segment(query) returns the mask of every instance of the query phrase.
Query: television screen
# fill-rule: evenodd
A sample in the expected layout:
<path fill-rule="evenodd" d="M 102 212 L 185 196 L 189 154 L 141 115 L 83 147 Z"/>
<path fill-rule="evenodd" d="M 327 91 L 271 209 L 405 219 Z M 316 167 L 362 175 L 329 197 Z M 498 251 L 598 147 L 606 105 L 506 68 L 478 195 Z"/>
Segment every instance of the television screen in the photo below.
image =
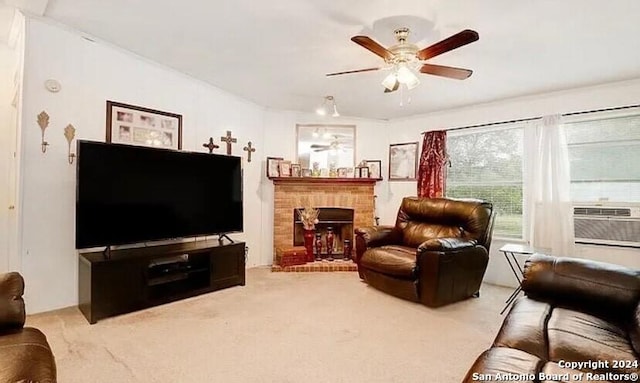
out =
<path fill-rule="evenodd" d="M 243 215 L 241 158 L 228 156 L 84 141 L 78 141 L 76 208 L 76 248 L 118 245 L 155 240 L 243 231 Z"/>

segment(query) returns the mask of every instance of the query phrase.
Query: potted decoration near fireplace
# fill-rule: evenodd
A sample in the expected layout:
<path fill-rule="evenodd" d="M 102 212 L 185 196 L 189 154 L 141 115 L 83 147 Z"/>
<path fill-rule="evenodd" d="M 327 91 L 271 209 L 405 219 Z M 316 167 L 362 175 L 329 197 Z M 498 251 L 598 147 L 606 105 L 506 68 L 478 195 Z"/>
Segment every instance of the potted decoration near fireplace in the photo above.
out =
<path fill-rule="evenodd" d="M 305 207 L 302 209 L 298 209 L 298 214 L 301 221 L 303 225 L 303 232 L 304 244 L 306 251 L 307 259 L 310 263 L 314 261 L 314 250 L 315 226 L 318 222 L 319 209 L 310 207 Z"/>

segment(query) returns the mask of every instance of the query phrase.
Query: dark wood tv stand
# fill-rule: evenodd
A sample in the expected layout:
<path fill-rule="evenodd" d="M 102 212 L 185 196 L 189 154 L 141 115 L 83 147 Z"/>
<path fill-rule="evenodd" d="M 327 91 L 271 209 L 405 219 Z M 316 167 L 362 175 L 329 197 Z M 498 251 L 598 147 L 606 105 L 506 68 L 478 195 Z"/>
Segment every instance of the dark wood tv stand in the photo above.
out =
<path fill-rule="evenodd" d="M 158 246 L 112 250 L 107 260 L 102 251 L 79 254 L 79 308 L 89 322 L 93 324 L 101 319 L 181 299 L 238 285 L 245 285 L 245 242 L 239 242 L 224 244 L 216 240 L 205 240 Z"/>

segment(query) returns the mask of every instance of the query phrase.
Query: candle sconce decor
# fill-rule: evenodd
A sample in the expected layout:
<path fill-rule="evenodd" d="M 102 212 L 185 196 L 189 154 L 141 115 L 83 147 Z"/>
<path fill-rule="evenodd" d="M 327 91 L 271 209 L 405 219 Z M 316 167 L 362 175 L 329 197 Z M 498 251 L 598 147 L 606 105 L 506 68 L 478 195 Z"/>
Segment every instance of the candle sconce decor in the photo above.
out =
<path fill-rule="evenodd" d="M 71 152 L 71 144 L 75 137 L 75 133 L 76 131 L 75 127 L 71 124 L 68 124 L 66 128 L 64 130 L 64 135 L 68 142 L 68 160 L 69 164 L 73 164 L 75 156 L 77 156 L 75 154 Z"/>
<path fill-rule="evenodd" d="M 48 145 L 50 145 L 45 140 L 45 131 L 49 124 L 49 120 L 50 118 L 47 112 L 46 111 L 42 111 L 37 117 L 37 122 L 41 129 L 41 147 L 42 153 L 45 153 Z"/>

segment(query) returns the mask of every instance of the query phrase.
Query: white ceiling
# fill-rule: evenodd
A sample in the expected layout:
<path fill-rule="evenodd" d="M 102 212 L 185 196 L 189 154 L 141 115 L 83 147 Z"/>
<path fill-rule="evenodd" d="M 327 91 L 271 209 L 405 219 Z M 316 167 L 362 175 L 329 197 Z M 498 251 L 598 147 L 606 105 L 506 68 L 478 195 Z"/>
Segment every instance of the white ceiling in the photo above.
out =
<path fill-rule="evenodd" d="M 396 118 L 496 100 L 640 77 L 640 0 L 541 0 L 531 1 L 495 0 L 476 1 L 462 0 L 277 0 L 267 1 L 245 0 L 223 1 L 189 0 L 49 0 L 44 16 L 203 80 L 261 105 L 276 109 L 313 111 L 326 95 L 333 95 L 342 115 L 384 119 Z M 384 94 L 380 83 L 387 73 L 380 71 L 326 78 L 325 73 L 379 66 L 382 60 L 349 40 L 353 35 L 365 33 L 387 47 L 393 43 L 392 22 L 373 23 L 377 20 L 400 15 L 412 15 L 406 20 L 423 34 L 410 39 L 421 48 L 467 28 L 475 30 L 481 35 L 479 41 L 434 58 L 430 63 L 474 69 L 474 74 L 469 79 L 461 81 L 420 74 L 421 85 L 412 91 Z M 435 28 L 429 30 L 429 22 L 419 24 L 421 19 L 431 20 Z"/>

